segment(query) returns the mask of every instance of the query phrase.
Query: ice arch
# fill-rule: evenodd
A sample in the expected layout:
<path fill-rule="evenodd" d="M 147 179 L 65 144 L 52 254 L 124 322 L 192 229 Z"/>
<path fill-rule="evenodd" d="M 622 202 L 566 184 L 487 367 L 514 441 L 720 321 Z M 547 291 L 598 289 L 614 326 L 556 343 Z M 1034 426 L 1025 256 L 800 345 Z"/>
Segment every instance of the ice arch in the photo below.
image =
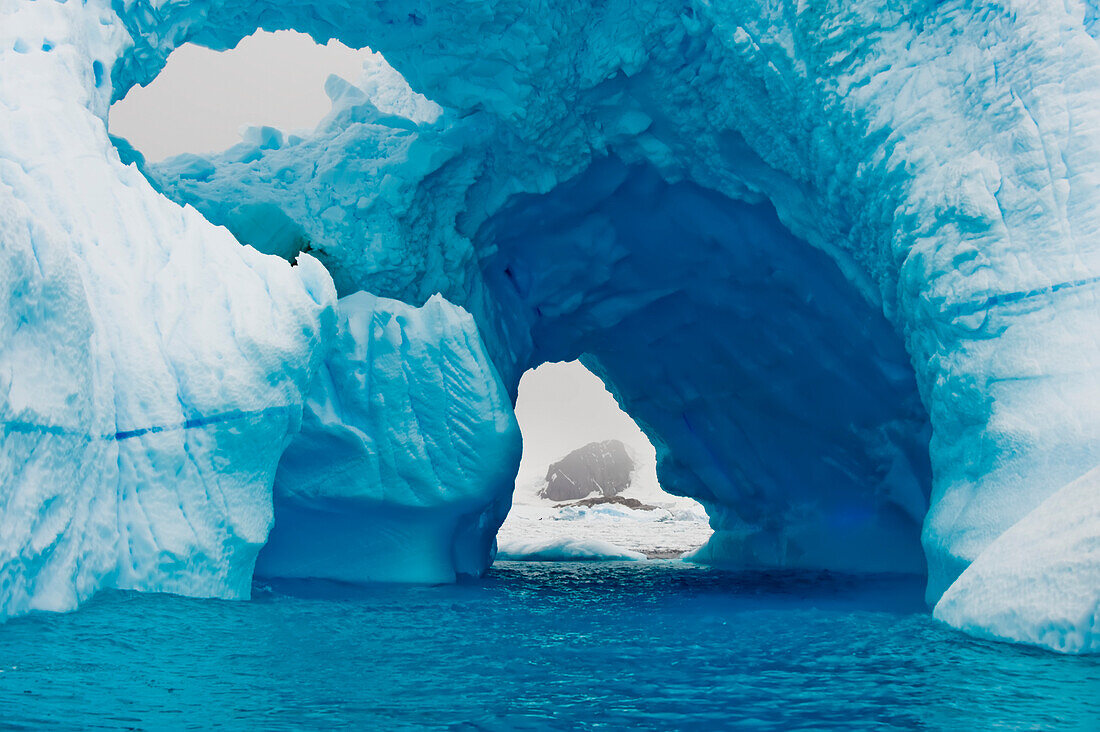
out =
<path fill-rule="evenodd" d="M 443 108 L 437 118 L 385 109 L 364 92 L 333 83 L 334 112 L 314 136 L 289 149 L 264 137 L 249 151 L 147 171 L 165 193 L 234 228 L 244 241 L 270 222 L 306 234 L 344 295 L 361 289 L 419 304 L 437 291 L 471 313 L 506 388 L 545 350 L 574 348 L 593 332 L 572 300 L 537 301 L 517 283 L 520 302 L 508 304 L 497 267 L 509 254 L 506 221 L 523 194 L 540 194 L 584 230 L 584 216 L 568 210 L 569 180 L 583 187 L 616 178 L 595 166 L 620 166 L 691 209 L 719 196 L 744 231 L 750 276 L 768 276 L 767 257 L 830 261 L 805 288 L 850 311 L 884 359 L 859 365 L 814 338 L 839 331 L 817 303 L 782 303 L 807 329 L 795 343 L 825 357 L 807 375 L 854 370 L 884 402 L 866 406 L 837 398 L 833 414 L 799 416 L 782 424 L 740 415 L 770 436 L 814 434 L 817 450 L 859 466 L 901 466 L 872 485 L 894 485 L 907 466 L 883 454 L 912 455 L 894 426 L 911 418 L 906 382 L 881 324 L 901 337 L 931 421 L 932 492 L 923 532 L 932 601 L 957 579 L 953 610 L 981 608 L 995 589 L 963 570 L 997 540 L 1030 535 L 1008 530 L 1098 463 L 1099 280 L 1100 50 L 1086 30 L 1084 5 L 1058 2 L 867 2 L 824 8 L 788 3 L 429 3 L 395 0 L 352 11 L 339 1 L 302 4 L 227 2 L 26 3 L 4 8 L 2 98 L 26 98 L 2 139 L 5 179 L 9 240 L 40 262 L 39 241 L 55 241 L 71 307 L 22 315 L 4 327 L 86 345 L 92 378 L 48 404 L 4 406 L 6 430 L 24 429 L 27 453 L 41 466 L 17 509 L 34 514 L 39 483 L 54 485 L 71 464 L 44 463 L 38 445 L 87 398 L 76 436 L 113 434 L 97 425 L 119 415 L 142 418 L 114 436 L 152 428 L 159 405 L 180 403 L 182 434 L 209 436 L 205 420 L 228 395 L 208 388 L 182 398 L 141 392 L 143 366 L 163 363 L 167 384 L 189 384 L 187 363 L 209 363 L 226 354 L 196 352 L 199 335 L 168 337 L 164 327 L 121 329 L 111 315 L 136 311 L 139 324 L 156 324 L 170 304 L 143 311 L 142 277 L 151 251 L 187 260 L 172 233 L 186 226 L 197 246 L 227 261 L 214 278 L 225 293 L 227 336 L 256 380 L 230 392 L 230 400 L 299 409 L 321 347 L 316 338 L 330 299 L 311 297 L 320 310 L 297 309 L 271 329 L 257 312 L 287 314 L 305 275 L 236 248 L 206 222 L 152 195 L 139 175 L 112 160 L 101 125 L 110 98 L 155 74 L 172 48 L 187 41 L 225 48 L 257 28 L 289 28 L 380 50 L 411 84 Z M 753 434 L 727 455 L 714 455 L 723 414 L 694 384 L 715 385 L 702 358 L 685 351 L 681 378 L 632 384 L 625 337 L 599 359 L 623 400 L 668 447 L 682 490 L 709 494 L 718 516 L 730 511 L 729 549 L 754 562 L 791 561 L 771 538 L 783 527 L 751 528 L 753 505 L 793 506 L 806 496 L 768 474 L 766 458 L 735 470 L 729 459 L 747 456 Z M 103 585 L 162 587 L 177 565 L 117 575 L 114 552 L 88 571 L 91 548 L 67 554 L 63 570 L 44 572 L 36 556 L 60 557 L 48 539 L 16 539 L 3 558 L 7 577 L 56 582 L 65 604 Z M 641 317 L 672 335 L 671 317 L 700 337 L 699 304 L 729 310 L 735 343 L 759 327 L 722 290 L 679 288 L 680 301 L 633 310 L 637 300 L 608 298 L 585 316 L 595 322 Z M 1095 648 L 1096 561 L 1070 576 L 1051 563 L 1050 576 L 1083 592 L 1064 593 L 1072 650 Z M 63 495 L 51 535 L 68 542 L 104 486 L 117 495 L 134 484 L 130 475 L 81 470 L 88 491 Z M 783 401 L 745 363 L 739 350 L 712 363 L 738 367 L 766 409 Z M 230 284 L 249 269 L 277 287 L 239 304 Z M 25 282 L 43 281 L 31 264 L 5 288 L 12 312 L 26 312 Z M 699 227 L 665 262 L 700 251 L 728 252 Z M 585 274 L 608 268 L 658 266 L 613 248 Z M 224 490 L 225 453 L 197 469 L 199 484 Z M 97 246 L 106 231 L 116 233 L 133 262 L 106 261 Z M 991 620 L 988 633 L 1051 645 L 1039 633 Z M 254 496 L 271 483 L 270 460 L 243 479 Z M 271 215 L 246 217 L 224 204 L 249 195 Z M 765 338 L 785 380 L 799 360 Z M 793 457 L 792 476 L 843 473 Z M 154 230 L 131 231 L 122 212 L 141 211 Z M 695 405 L 681 427 L 663 419 L 678 403 Z M 53 148 L 37 130 L 78 129 Z M 90 452 L 80 466 L 109 463 L 114 446 Z M 858 495 L 859 470 L 842 482 L 838 497 Z M 97 176 L 73 190 L 71 172 L 87 166 Z M 103 378 L 103 364 L 132 363 L 119 379 Z M 302 375 L 286 382 L 261 378 L 274 367 Z M 26 88 L 28 77 L 47 80 L 53 97 Z M 306 291 L 320 293 L 320 279 L 307 263 Z M 77 201 L 105 218 L 66 214 Z M 5 471 L 20 475 L 23 456 L 6 457 Z M 886 489 L 877 505 L 897 504 L 898 490 Z M 226 563 L 239 578 L 249 554 Z M 540 255 L 534 248 L 515 259 L 517 268 Z M 227 593 L 213 580 L 194 591 Z M 192 261 L 184 279 L 207 274 Z M 726 263 L 706 259 L 707 277 Z M 113 531 L 109 520 L 85 542 Z M 820 432 L 834 417 L 844 430 Z M 187 556 L 185 541 L 165 556 Z M 594 198 L 612 209 L 618 196 Z"/>
<path fill-rule="evenodd" d="M 925 419 L 904 349 L 886 321 L 865 302 L 829 259 L 789 233 L 768 204 L 737 203 L 689 182 L 667 184 L 654 169 L 605 158 L 546 194 L 522 198 L 489 221 L 476 238 L 478 250 L 494 252 L 482 262 L 488 287 L 497 302 L 531 334 L 534 362 L 579 356 L 610 384 L 623 407 L 656 440 L 662 486 L 705 503 L 716 532 L 703 556 L 747 566 L 796 566 L 839 570 L 924 572 L 918 529 L 927 505 L 928 476 Z"/>

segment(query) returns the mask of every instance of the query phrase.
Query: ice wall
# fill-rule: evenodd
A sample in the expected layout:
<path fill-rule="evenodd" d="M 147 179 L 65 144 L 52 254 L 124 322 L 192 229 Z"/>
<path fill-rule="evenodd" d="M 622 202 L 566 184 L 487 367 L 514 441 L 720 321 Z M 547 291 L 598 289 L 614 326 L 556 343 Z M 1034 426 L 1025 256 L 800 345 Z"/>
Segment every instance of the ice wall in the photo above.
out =
<path fill-rule="evenodd" d="M 311 251 L 327 265 L 342 295 L 363 289 L 418 305 L 437 291 L 472 314 L 506 388 L 531 364 L 584 353 L 662 450 L 662 482 L 706 501 L 718 531 L 713 557 L 756 565 L 912 567 L 919 559 L 912 532 L 928 495 L 922 536 L 933 603 L 1002 534 L 1100 461 L 1100 126 L 1100 48 L 1087 30 L 1096 14 L 1079 3 L 1048 0 L 861 2 L 827 6 L 789 2 L 439 2 L 389 0 L 366 9 L 343 2 L 140 2 L 75 6 L 11 5 L 27 19 L 4 48 L 4 64 L 41 56 L 52 17 L 66 33 L 115 39 L 103 45 L 69 44 L 68 92 L 50 97 L 97 128 L 108 97 L 153 77 L 172 48 L 188 40 L 223 49 L 257 28 L 289 28 L 378 50 L 429 101 L 409 96 L 383 67 L 370 70 L 363 94 L 332 81 L 333 113 L 308 141 L 258 130 L 244 146 L 208 160 L 192 158 L 147 171 L 158 187 L 259 248 L 289 257 Z M 922 417 L 916 394 L 931 422 L 931 487 L 922 464 Z M 6 87 L 4 99 L 35 95 Z"/>
<path fill-rule="evenodd" d="M 491 562 L 495 534 L 508 509 L 520 455 L 520 433 L 508 395 L 488 359 L 471 316 L 436 295 L 420 308 L 358 292 L 341 299 L 339 331 L 334 347 L 310 393 L 301 430 L 282 457 L 274 484 L 275 526 L 259 558 L 257 573 L 265 576 L 327 578 L 349 581 L 450 582 L 459 574 L 480 576 Z"/>
<path fill-rule="evenodd" d="M 329 276 L 314 258 L 301 256 L 296 267 L 238 244 L 229 233 L 156 194 L 137 169 L 120 164 L 103 122 L 111 97 L 109 70 L 127 37 L 107 6 L 4 1 L 0 12 L 0 396 L 0 617 L 39 609 L 68 610 L 100 588 L 111 587 L 247 598 L 253 564 L 272 521 L 270 488 L 281 453 L 301 419 L 303 399 L 334 318 L 335 293 Z"/>

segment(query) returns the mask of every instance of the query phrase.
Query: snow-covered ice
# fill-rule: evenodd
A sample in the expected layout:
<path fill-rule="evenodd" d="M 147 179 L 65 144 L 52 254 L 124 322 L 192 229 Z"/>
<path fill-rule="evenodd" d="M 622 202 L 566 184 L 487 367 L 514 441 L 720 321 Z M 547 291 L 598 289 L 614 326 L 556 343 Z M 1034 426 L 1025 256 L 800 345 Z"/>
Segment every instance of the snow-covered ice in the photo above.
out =
<path fill-rule="evenodd" d="M 109 71 L 128 43 L 128 35 L 107 3 L 4 2 L 0 2 L 0 561 L 0 618 L 34 610 L 70 610 L 98 590 L 110 587 L 220 597 L 249 597 L 255 556 L 265 542 L 272 519 L 271 485 L 281 453 L 300 423 L 304 399 L 335 323 L 335 290 L 325 268 L 308 254 L 297 257 L 297 267 L 239 244 L 227 231 L 156 193 L 136 167 L 122 165 L 103 124 L 113 94 Z"/>
<path fill-rule="evenodd" d="M 1068 653 L 1100 653 L 1100 474 L 1099 467 L 1058 491 L 987 547 L 940 599 L 933 612 L 936 618 L 980 636 L 1029 643 Z"/>
<path fill-rule="evenodd" d="M 546 481 L 537 479 L 517 484 L 511 509 L 497 536 L 500 558 L 514 558 L 534 552 L 534 548 L 558 547 L 564 544 L 590 546 L 606 543 L 617 550 L 637 553 L 645 557 L 675 558 L 700 547 L 712 533 L 705 510 L 697 501 L 665 493 L 646 472 L 644 459 L 632 476 L 631 485 L 617 498 L 633 499 L 650 508 L 634 509 L 615 503 L 581 506 L 541 498 L 539 494 Z"/>

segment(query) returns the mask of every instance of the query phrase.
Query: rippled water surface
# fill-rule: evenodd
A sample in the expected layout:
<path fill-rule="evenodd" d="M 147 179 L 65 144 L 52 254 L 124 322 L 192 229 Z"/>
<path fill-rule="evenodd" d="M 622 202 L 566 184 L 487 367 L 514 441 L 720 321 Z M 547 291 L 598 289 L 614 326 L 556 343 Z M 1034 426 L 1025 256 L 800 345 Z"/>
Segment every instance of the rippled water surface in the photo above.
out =
<path fill-rule="evenodd" d="M 76 614 L 28 616 L 0 626 L 0 728 L 285 728 L 624 729 L 1100 729 L 1100 658 L 1063 657 L 1021 647 L 974 640 L 936 624 L 923 609 L 920 582 L 896 577 L 870 581 L 825 575 L 729 573 L 672 562 L 611 564 L 498 564 L 483 582 L 459 586 L 358 588 L 321 583 L 257 585 L 253 602 L 228 602 L 114 592 L 102 594 Z"/>

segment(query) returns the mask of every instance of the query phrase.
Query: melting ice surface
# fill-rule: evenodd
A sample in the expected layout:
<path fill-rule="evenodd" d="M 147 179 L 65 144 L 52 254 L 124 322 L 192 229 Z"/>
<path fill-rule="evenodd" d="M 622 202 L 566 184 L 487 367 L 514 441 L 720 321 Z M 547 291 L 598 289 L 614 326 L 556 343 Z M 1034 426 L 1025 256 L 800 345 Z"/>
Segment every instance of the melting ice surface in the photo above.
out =
<path fill-rule="evenodd" d="M 729 573 L 670 562 L 654 561 L 598 564 L 499 563 L 476 585 L 361 587 L 315 583 L 257 585 L 252 603 L 111 592 L 99 595 L 77 614 L 37 614 L 12 620 L 0 630 L 0 718 L 13 729 L 40 729 L 51 723 L 113 729 L 227 725 L 231 728 L 295 729 L 340 727 L 514 730 L 556 728 L 654 729 L 685 728 L 821 729 L 1089 729 L 1100 716 L 1100 657 L 1060 657 L 1036 649 L 975 640 L 933 621 L 922 604 L 922 582 L 901 577 L 862 580 L 817 573 Z"/>

